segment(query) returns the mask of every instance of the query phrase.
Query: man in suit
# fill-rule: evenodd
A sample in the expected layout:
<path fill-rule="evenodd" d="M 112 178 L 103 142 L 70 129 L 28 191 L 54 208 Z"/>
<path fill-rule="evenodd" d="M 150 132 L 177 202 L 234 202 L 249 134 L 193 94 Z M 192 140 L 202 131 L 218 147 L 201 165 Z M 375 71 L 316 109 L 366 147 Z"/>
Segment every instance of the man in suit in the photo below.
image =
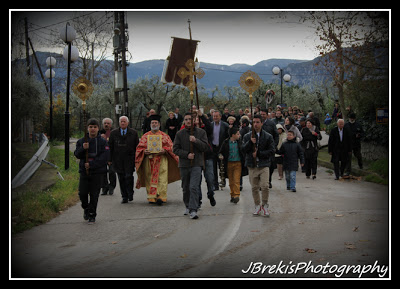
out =
<path fill-rule="evenodd" d="M 118 176 L 122 198 L 122 203 L 127 203 L 128 201 L 133 201 L 133 196 L 134 192 L 133 188 L 134 180 L 133 173 L 135 169 L 135 158 L 136 148 L 139 142 L 138 134 L 135 130 L 128 127 L 129 121 L 128 117 L 122 115 L 119 119 L 119 127 L 113 130 L 110 134 L 109 143 L 110 155 L 108 164 L 113 166 L 114 169 Z"/>
<path fill-rule="evenodd" d="M 330 133 L 328 144 L 328 153 L 332 156 L 331 161 L 334 165 L 335 176 L 335 180 L 339 180 L 339 176 L 343 176 L 344 171 L 346 167 L 347 162 L 352 153 L 352 137 L 350 132 L 347 127 L 344 127 L 344 119 L 338 119 L 337 123 L 337 127 L 333 128 Z M 340 167 L 340 175 L 339 172 L 339 162 L 341 162 Z"/>
<path fill-rule="evenodd" d="M 228 133 L 229 125 L 225 122 L 221 120 L 222 115 L 220 111 L 216 110 L 215 110 L 213 114 L 213 120 L 212 124 L 213 130 L 212 137 L 212 141 L 211 141 L 213 149 L 213 159 L 214 167 L 213 165 L 214 173 L 214 189 L 216 190 L 220 189 L 219 188 L 217 169 L 217 164 L 220 165 L 220 161 L 218 157 L 218 153 L 220 149 L 220 147 L 225 139 L 228 138 Z M 224 183 L 226 181 L 224 180 L 220 180 Z"/>

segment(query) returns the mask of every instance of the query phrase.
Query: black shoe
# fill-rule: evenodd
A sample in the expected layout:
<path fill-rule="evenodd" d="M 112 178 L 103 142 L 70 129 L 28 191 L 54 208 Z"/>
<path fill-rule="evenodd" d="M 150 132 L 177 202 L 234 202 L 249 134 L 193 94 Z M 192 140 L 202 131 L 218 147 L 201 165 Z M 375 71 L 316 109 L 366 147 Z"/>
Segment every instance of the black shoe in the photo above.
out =
<path fill-rule="evenodd" d="M 129 201 L 133 201 L 133 194 L 129 196 L 128 199 Z"/>
<path fill-rule="evenodd" d="M 164 202 L 160 199 L 157 199 L 156 202 L 157 205 L 161 206 L 163 203 Z"/>
<path fill-rule="evenodd" d="M 235 197 L 235 199 L 234 197 L 232 202 L 235 204 L 237 204 L 239 201 L 239 197 Z"/>
<path fill-rule="evenodd" d="M 102 191 L 101 195 L 107 195 L 108 189 L 102 189 Z"/>
<path fill-rule="evenodd" d="M 121 204 L 126 203 L 128 203 L 128 200 L 126 199 L 122 199 Z"/>
<path fill-rule="evenodd" d="M 312 178 L 313 180 L 316 179 L 316 175 L 313 175 Z"/>
<path fill-rule="evenodd" d="M 89 224 L 90 225 L 95 224 L 95 217 L 92 217 L 92 215 L 89 219 L 88 225 Z"/>
<path fill-rule="evenodd" d="M 84 212 L 83 216 L 84 220 L 88 220 L 89 218 L 89 213 L 87 207 L 85 210 L 84 208 Z"/>
<path fill-rule="evenodd" d="M 215 206 L 216 204 L 216 202 L 214 196 L 210 196 L 212 197 L 209 197 L 210 203 L 211 206 Z"/>

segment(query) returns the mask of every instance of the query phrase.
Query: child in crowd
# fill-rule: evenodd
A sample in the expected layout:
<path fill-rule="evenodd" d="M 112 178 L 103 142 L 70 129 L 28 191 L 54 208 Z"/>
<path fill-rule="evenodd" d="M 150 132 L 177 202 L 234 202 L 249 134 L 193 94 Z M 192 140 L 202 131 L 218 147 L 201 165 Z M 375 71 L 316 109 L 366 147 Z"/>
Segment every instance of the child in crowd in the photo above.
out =
<path fill-rule="evenodd" d="M 304 167 L 304 154 L 300 144 L 296 142 L 295 132 L 289 130 L 287 133 L 287 141 L 283 143 L 281 147 L 278 151 L 278 155 L 279 154 L 283 156 L 283 169 L 285 172 L 286 181 L 287 185 L 287 190 L 291 190 L 292 192 L 296 192 L 296 172 L 298 169 L 298 159 L 300 159 L 301 166 Z"/>
<path fill-rule="evenodd" d="M 76 158 L 80 159 L 79 168 L 80 177 L 79 182 L 79 196 L 81 201 L 81 205 L 84 210 L 84 219 L 89 220 L 89 224 L 94 224 L 97 213 L 96 212 L 98 200 L 103 178 L 107 171 L 107 162 L 109 155 L 109 148 L 105 139 L 103 139 L 99 133 L 99 123 L 97 119 L 91 118 L 87 123 L 87 136 L 78 140 L 76 144 L 76 148 L 74 152 Z"/>
<path fill-rule="evenodd" d="M 241 136 L 238 128 L 234 126 L 228 130 L 229 138 L 225 139 L 220 149 L 219 154 L 219 158 L 224 162 L 224 166 L 226 169 L 226 175 L 228 176 L 229 182 L 231 199 L 230 201 L 235 204 L 239 202 L 240 192 L 240 180 L 242 172 L 242 167 L 244 164 L 244 156 L 242 150 L 242 142 L 239 140 Z"/>

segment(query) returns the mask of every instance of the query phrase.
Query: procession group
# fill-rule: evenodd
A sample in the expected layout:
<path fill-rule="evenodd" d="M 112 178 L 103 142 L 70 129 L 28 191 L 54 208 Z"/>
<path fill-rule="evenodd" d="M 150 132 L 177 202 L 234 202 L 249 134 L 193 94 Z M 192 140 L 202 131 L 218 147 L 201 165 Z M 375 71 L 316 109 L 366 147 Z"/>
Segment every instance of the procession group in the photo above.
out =
<path fill-rule="evenodd" d="M 123 203 L 133 202 L 134 188 L 146 187 L 148 203 L 160 205 L 167 202 L 167 194 L 168 184 L 180 180 L 185 208 L 184 215 L 189 215 L 191 219 L 197 219 L 202 202 L 201 182 L 203 174 L 207 185 L 207 197 L 213 207 L 216 203 L 213 192 L 226 185 L 225 178 L 229 178 L 230 200 L 233 204 L 239 203 L 243 177 L 248 175 L 254 202 L 254 216 L 269 216 L 269 190 L 272 186 L 271 177 L 275 169 L 278 169 L 279 179 L 283 179 L 284 172 L 288 191 L 296 192 L 296 173 L 300 165 L 307 178 L 316 179 L 317 168 L 318 142 L 321 138 L 319 119 L 311 111 L 306 115 L 296 107 L 283 111 L 279 106 L 275 111 L 257 108 L 254 114 L 241 110 L 238 116 L 228 110 L 222 112 L 212 109 L 208 115 L 193 107 L 191 112 L 180 115 L 178 109 L 169 113 L 169 117 L 165 124 L 166 133 L 161 130 L 161 117 L 151 110 L 143 123 L 143 136 L 139 138 L 137 131 L 129 127 L 129 119 L 125 116 L 120 116 L 118 128 L 112 129 L 112 120 L 108 118 L 103 119 L 101 130 L 99 120 L 92 118 L 87 123 L 87 136 L 78 140 L 74 154 L 80 160 L 79 169 L 80 176 L 79 195 L 84 213 L 84 218 L 90 225 L 95 223 L 97 204 L 101 189 L 103 194 L 113 194 L 117 174 Z M 354 116 L 346 127 L 343 119 L 337 119 L 337 126 L 331 131 L 328 148 L 335 168 L 335 180 L 343 175 L 353 150 L 357 157 L 358 148 L 353 144 L 361 139 L 361 134 L 354 133 L 354 127 L 359 130 Z M 135 186 L 133 174 L 136 169 L 137 178 Z"/>

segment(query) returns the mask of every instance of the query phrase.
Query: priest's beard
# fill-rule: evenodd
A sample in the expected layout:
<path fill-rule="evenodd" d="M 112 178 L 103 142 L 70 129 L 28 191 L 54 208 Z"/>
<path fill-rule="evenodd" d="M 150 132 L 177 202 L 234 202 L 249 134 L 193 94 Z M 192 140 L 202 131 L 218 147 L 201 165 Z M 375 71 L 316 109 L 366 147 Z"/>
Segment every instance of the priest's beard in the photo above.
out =
<path fill-rule="evenodd" d="M 151 126 L 151 131 L 154 133 L 158 131 L 160 127 L 159 125 L 155 126 Z"/>

